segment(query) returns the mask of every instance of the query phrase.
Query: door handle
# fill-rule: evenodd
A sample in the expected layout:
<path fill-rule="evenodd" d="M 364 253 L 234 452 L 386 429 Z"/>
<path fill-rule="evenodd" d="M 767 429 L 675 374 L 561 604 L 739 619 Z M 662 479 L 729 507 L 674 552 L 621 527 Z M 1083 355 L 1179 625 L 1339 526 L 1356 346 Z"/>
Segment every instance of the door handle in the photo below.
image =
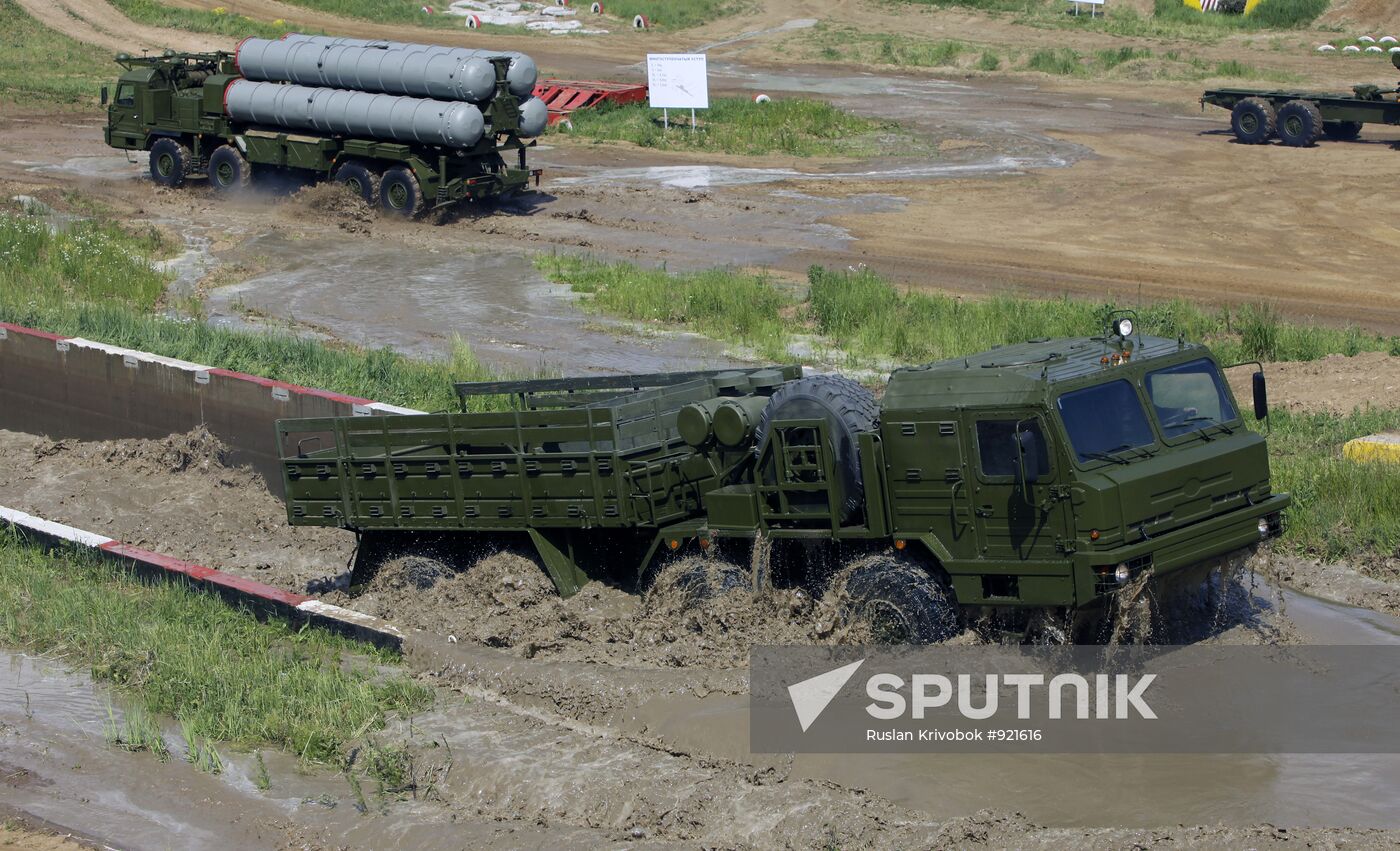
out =
<path fill-rule="evenodd" d="M 979 517 L 990 517 L 994 515 L 994 509 L 990 506 L 980 506 L 975 509 L 974 513 Z"/>

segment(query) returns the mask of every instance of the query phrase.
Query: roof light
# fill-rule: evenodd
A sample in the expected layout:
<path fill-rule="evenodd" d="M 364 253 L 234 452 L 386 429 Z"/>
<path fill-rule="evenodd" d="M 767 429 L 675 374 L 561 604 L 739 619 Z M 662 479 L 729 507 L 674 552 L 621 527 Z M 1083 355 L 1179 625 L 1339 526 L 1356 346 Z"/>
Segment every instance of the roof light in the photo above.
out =
<path fill-rule="evenodd" d="M 1112 327 L 1114 334 L 1121 338 L 1128 338 L 1133 332 L 1134 328 L 1134 324 L 1131 318 L 1125 318 L 1115 320 Z"/>

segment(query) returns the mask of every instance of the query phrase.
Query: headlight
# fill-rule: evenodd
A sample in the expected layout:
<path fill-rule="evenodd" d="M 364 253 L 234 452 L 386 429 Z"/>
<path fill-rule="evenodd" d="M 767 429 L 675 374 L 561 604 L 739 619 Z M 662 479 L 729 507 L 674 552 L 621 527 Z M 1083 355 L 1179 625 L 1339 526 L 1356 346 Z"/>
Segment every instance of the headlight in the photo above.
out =
<path fill-rule="evenodd" d="M 1262 538 L 1266 538 L 1269 537 L 1270 531 L 1270 524 L 1267 517 L 1261 517 L 1258 521 L 1258 529 Z"/>
<path fill-rule="evenodd" d="M 1116 568 L 1114 572 L 1114 579 L 1120 584 L 1126 584 L 1131 577 L 1131 572 L 1127 563 L 1120 563 Z"/>

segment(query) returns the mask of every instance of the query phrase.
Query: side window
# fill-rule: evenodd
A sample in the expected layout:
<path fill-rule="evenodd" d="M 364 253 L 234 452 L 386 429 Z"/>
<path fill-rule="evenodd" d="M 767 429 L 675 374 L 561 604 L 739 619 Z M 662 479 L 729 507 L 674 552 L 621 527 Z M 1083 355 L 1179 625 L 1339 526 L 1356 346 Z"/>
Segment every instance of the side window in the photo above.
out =
<path fill-rule="evenodd" d="M 986 477 L 1015 477 L 1017 473 L 1018 451 L 1015 438 L 1018 421 L 1022 432 L 1033 434 L 1035 451 L 1026 458 L 1027 472 L 1042 477 L 1050 475 L 1049 450 L 1038 420 L 1008 420 L 979 420 L 976 424 L 976 434 L 981 472 Z"/>
<path fill-rule="evenodd" d="M 135 106 L 134 85 L 129 83 L 124 83 L 119 85 L 117 91 L 114 103 L 119 106 Z"/>

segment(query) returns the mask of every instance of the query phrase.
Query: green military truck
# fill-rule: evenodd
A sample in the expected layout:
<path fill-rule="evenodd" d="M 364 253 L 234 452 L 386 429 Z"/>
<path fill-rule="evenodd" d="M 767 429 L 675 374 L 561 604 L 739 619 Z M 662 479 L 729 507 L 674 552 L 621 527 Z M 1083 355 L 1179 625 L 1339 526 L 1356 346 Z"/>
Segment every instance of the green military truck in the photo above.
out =
<path fill-rule="evenodd" d="M 483 547 L 528 546 L 564 596 L 598 576 L 641 586 L 670 558 L 706 551 L 739 566 L 758 537 L 774 548 L 768 576 L 736 578 L 820 592 L 844 566 L 851 611 L 881 623 L 881 632 L 903 642 L 942 640 L 973 616 L 1024 624 L 1033 610 L 1090 615 L 1129 583 L 1193 577 L 1244 554 L 1280 530 L 1289 496 L 1272 492 L 1265 438 L 1247 427 L 1213 354 L 1200 344 L 1136 334 L 1125 319 L 1108 335 L 1078 339 L 1038 340 L 892 373 L 882 400 L 848 378 L 803 374 L 793 366 L 724 372 L 462 384 L 463 413 L 280 420 L 288 518 L 293 525 L 352 528 L 361 540 L 351 583 L 362 584 L 386 557 L 423 552 L 463 569 Z M 514 410 L 466 413 L 466 401 L 483 394 L 510 394 Z M 1263 374 L 1255 373 L 1254 415 L 1268 415 Z"/>
<path fill-rule="evenodd" d="M 1251 88 L 1221 88 L 1204 91 L 1201 99 L 1202 109 L 1207 103 L 1231 111 L 1231 131 L 1242 144 L 1264 144 L 1277 137 L 1285 146 L 1310 147 L 1323 137 L 1333 140 L 1348 141 L 1358 139 L 1365 124 L 1400 125 L 1400 101 L 1395 90 L 1385 90 L 1373 83 L 1354 86 L 1351 94 Z M 1400 52 L 1391 54 L 1392 63 L 1400 69 Z"/>
<path fill-rule="evenodd" d="M 158 184 L 174 188 L 201 176 L 220 195 L 244 191 L 259 173 L 283 172 L 303 178 L 336 180 L 350 187 L 369 205 L 410 217 L 434 208 L 467 200 L 484 201 L 526 192 L 540 175 L 526 166 L 526 142 L 522 141 L 520 100 L 508 90 L 509 56 L 491 58 L 499 88 L 488 104 L 448 103 L 427 99 L 248 80 L 240 75 L 233 53 L 166 53 L 156 56 L 116 56 L 124 70 L 111 90 L 104 86 L 101 100 L 107 108 L 106 143 L 113 148 L 149 152 L 150 177 Z"/>

